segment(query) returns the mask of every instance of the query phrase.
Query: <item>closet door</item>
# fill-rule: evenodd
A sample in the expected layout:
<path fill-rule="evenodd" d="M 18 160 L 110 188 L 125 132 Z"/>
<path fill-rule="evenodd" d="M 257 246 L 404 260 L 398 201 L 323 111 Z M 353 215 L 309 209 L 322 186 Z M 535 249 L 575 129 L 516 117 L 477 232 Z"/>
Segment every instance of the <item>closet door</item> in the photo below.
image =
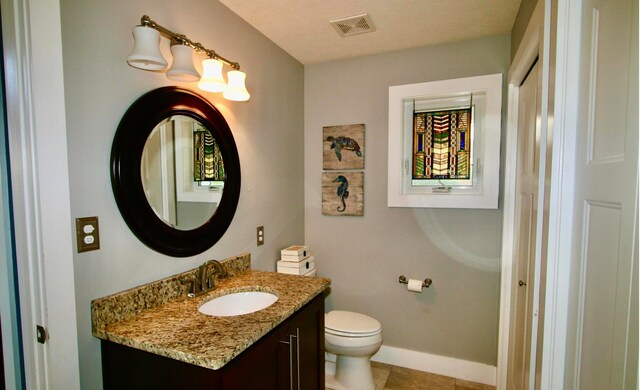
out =
<path fill-rule="evenodd" d="M 535 329 L 537 309 L 534 305 L 534 296 L 536 249 L 536 237 L 538 221 L 538 187 L 540 171 L 540 107 L 540 64 L 536 61 L 519 89 L 518 116 L 518 135 L 516 193 L 516 226 L 515 261 L 516 277 L 512 288 L 514 304 L 510 341 L 511 346 L 507 378 L 509 390 L 524 390 L 529 388 L 531 373 L 531 364 L 532 336 Z"/>
<path fill-rule="evenodd" d="M 574 265 L 570 314 L 566 388 L 585 389 L 636 389 L 638 362 L 638 292 L 637 288 L 638 260 L 637 224 L 638 208 L 638 0 L 585 0 L 582 9 L 581 61 L 578 142 L 575 180 L 573 254 Z"/>

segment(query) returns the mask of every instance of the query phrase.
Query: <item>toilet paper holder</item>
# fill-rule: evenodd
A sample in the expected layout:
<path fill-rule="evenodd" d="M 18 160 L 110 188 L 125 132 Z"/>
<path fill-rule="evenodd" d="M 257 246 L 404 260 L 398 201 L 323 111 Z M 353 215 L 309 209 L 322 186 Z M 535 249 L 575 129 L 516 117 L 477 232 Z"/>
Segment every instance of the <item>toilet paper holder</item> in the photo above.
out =
<path fill-rule="evenodd" d="M 422 286 L 422 287 L 427 288 L 432 284 L 432 280 L 429 278 L 427 278 L 423 281 Z M 404 284 L 408 284 L 408 280 L 404 275 L 400 275 L 399 278 L 399 283 Z"/>

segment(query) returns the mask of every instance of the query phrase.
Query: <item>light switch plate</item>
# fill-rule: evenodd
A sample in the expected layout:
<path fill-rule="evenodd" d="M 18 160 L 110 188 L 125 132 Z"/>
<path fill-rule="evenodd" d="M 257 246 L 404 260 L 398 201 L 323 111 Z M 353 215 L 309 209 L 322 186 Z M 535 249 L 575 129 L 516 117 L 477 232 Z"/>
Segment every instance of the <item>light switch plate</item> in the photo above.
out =
<path fill-rule="evenodd" d="M 98 216 L 94 216 L 92 217 L 76 218 L 76 227 L 77 249 L 78 253 L 79 253 L 100 249 L 99 238 Z"/>

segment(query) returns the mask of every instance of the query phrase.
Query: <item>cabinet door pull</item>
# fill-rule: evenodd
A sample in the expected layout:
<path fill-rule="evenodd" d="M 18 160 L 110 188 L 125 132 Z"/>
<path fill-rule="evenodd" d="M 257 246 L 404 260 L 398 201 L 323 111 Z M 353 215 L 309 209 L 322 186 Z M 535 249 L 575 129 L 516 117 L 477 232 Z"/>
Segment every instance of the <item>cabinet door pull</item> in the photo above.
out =
<path fill-rule="evenodd" d="M 289 340 L 287 341 L 280 340 L 280 343 L 285 344 L 289 346 L 289 363 L 290 385 L 291 390 L 300 390 L 300 354 L 299 341 L 300 339 L 299 328 L 296 328 L 296 335 L 289 334 Z M 294 381 L 293 374 L 294 376 L 293 363 L 294 365 L 293 345 L 293 341 L 294 337 L 296 340 L 295 344 L 296 346 L 295 362 L 296 366 L 296 381 Z"/>
<path fill-rule="evenodd" d="M 280 343 L 285 344 L 289 346 L 289 366 L 290 386 L 290 390 L 294 390 L 293 366 L 293 341 L 292 339 L 297 336 L 290 334 L 288 336 L 288 341 L 286 341 L 280 340 Z"/>
<path fill-rule="evenodd" d="M 297 389 L 299 390 L 301 389 L 300 384 L 300 332 L 299 328 L 296 328 L 296 337 L 295 335 L 296 341 L 296 360 L 297 380 Z"/>
<path fill-rule="evenodd" d="M 295 336 L 291 334 L 289 334 L 289 346 L 290 374 L 290 387 L 292 390 L 296 389 L 297 390 L 298 389 L 294 387 L 293 368 L 294 359 L 293 354 L 293 338 L 295 338 Z"/>

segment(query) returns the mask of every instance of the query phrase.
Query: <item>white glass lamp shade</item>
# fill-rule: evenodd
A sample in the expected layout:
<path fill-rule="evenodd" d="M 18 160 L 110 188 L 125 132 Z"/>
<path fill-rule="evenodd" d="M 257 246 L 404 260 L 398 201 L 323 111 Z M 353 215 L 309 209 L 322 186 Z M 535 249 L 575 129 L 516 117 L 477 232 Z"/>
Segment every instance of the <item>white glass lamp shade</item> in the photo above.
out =
<path fill-rule="evenodd" d="M 206 59 L 202 62 L 203 68 L 203 72 L 202 77 L 198 84 L 199 88 L 205 91 L 212 92 L 223 92 L 226 88 L 226 84 L 223 77 L 222 72 L 223 63 L 218 60 L 214 59 Z"/>
<path fill-rule="evenodd" d="M 173 58 L 173 63 L 167 73 L 167 77 L 172 80 L 190 82 L 198 81 L 200 79 L 200 75 L 193 65 L 193 54 L 194 50 L 190 46 L 179 44 L 171 45 L 171 51 Z"/>
<path fill-rule="evenodd" d="M 228 80 L 228 84 L 223 94 L 224 98 L 235 101 L 246 101 L 250 99 L 250 95 L 245 86 L 245 79 L 246 75 L 243 71 L 233 70 L 227 73 Z"/>
<path fill-rule="evenodd" d="M 161 54 L 159 45 L 160 43 L 160 33 L 156 30 L 150 27 L 142 26 L 135 26 L 133 29 L 134 43 L 134 47 L 131 53 L 127 58 L 127 63 L 133 67 L 146 70 L 164 70 L 167 66 L 167 62 Z"/>

